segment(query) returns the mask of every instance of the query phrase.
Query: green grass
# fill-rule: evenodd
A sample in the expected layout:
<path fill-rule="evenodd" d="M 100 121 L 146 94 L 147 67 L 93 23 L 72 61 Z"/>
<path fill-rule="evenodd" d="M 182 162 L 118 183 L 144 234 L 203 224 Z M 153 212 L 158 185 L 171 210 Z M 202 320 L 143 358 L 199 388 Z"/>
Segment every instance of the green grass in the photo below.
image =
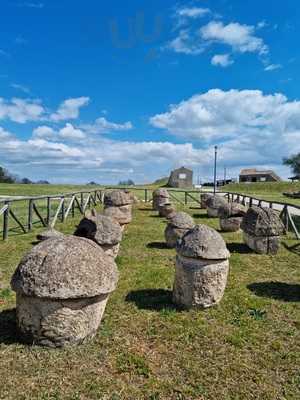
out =
<path fill-rule="evenodd" d="M 203 311 L 179 311 L 172 303 L 171 293 L 174 276 L 174 251 L 163 247 L 165 222 L 143 204 L 135 208 L 133 221 L 126 231 L 117 262 L 120 272 L 118 288 L 110 298 L 103 321 L 95 339 L 82 346 L 57 350 L 26 346 L 18 342 L 15 330 L 14 316 L 15 298 L 9 287 L 9 280 L 22 255 L 29 249 L 37 231 L 31 234 L 13 237 L 6 243 L 0 241 L 0 361 L 0 400 L 27 400 L 31 399 L 42 400 L 156 399 L 167 400 L 173 399 L 272 400 L 277 399 L 298 400 L 300 396 L 300 247 L 288 250 L 297 242 L 285 237 L 278 256 L 263 256 L 252 253 L 243 245 L 241 234 L 223 234 L 232 255 L 230 261 L 230 274 L 224 297 L 219 306 Z M 207 219 L 203 211 L 187 208 L 196 221 L 218 228 L 218 220 Z M 78 217 L 56 227 L 66 233 L 73 233 Z"/>
<path fill-rule="evenodd" d="M 248 184 L 242 183 L 230 184 L 223 187 L 222 190 L 225 191 L 233 192 L 250 195 L 267 200 L 271 200 L 275 201 L 300 205 L 300 199 L 295 199 L 289 198 L 283 195 L 284 192 L 296 192 L 300 191 L 300 182 L 290 183 L 292 182 L 276 182 L 272 183 L 263 182 L 259 183 L 252 183 Z"/>

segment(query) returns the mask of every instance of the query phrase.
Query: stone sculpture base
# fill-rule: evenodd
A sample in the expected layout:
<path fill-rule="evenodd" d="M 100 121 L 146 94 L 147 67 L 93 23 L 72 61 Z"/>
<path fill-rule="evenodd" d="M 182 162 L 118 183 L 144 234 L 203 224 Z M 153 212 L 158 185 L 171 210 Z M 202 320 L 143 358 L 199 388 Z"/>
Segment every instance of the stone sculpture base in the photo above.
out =
<path fill-rule="evenodd" d="M 265 254 L 276 255 L 279 249 L 280 245 L 280 236 L 262 237 L 258 237 L 250 235 L 244 232 L 243 234 L 244 242 L 247 246 L 255 252 L 259 254 Z"/>
<path fill-rule="evenodd" d="M 119 251 L 120 247 L 120 245 L 119 243 L 115 245 L 101 245 L 101 248 L 104 250 L 105 254 L 106 254 L 114 259 L 118 256 Z"/>
<path fill-rule="evenodd" d="M 214 218 L 218 217 L 218 209 L 214 209 L 214 208 L 207 207 L 207 213 L 208 217 Z"/>
<path fill-rule="evenodd" d="M 22 338 L 24 342 L 49 347 L 63 347 L 67 345 L 73 345 L 82 343 L 91 338 L 94 337 L 100 324 L 109 296 L 105 295 L 87 299 L 55 300 L 24 296 L 18 293 L 17 296 L 17 324 Z"/>
<path fill-rule="evenodd" d="M 175 208 L 173 206 L 169 205 L 164 205 L 159 207 L 159 216 L 162 217 L 169 219 L 175 216 L 176 212 Z"/>
<path fill-rule="evenodd" d="M 222 231 L 227 232 L 237 232 L 241 229 L 240 228 L 243 218 L 241 217 L 231 217 L 227 218 L 220 218 L 220 227 Z"/>
<path fill-rule="evenodd" d="M 129 224 L 132 220 L 132 205 L 130 204 L 131 205 L 126 205 L 118 207 L 113 206 L 109 206 L 105 207 L 104 211 L 104 215 L 111 217 L 121 225 Z"/>
<path fill-rule="evenodd" d="M 221 260 L 217 261 L 213 260 L 195 259 L 184 257 L 177 254 L 176 261 L 176 268 L 173 292 L 173 302 L 186 308 L 190 308 L 194 307 L 201 308 L 207 308 L 218 304 L 222 298 L 226 287 L 229 268 L 229 260 Z"/>

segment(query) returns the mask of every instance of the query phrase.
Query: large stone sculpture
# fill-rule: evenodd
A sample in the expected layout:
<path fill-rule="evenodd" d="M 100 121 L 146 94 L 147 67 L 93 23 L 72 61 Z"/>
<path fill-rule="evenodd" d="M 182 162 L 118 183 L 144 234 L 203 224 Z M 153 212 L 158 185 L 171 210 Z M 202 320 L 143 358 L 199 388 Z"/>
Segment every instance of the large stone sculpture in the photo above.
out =
<path fill-rule="evenodd" d="M 227 204 L 227 200 L 223 197 L 218 195 L 214 195 L 214 196 L 209 197 L 206 202 L 207 209 L 207 213 L 208 217 L 218 217 L 220 207 L 221 207 Z"/>
<path fill-rule="evenodd" d="M 227 232 L 235 232 L 239 231 L 243 218 L 247 211 L 247 207 L 241 204 L 235 202 L 231 202 L 225 204 L 219 208 L 220 227 L 222 231 Z"/>
<path fill-rule="evenodd" d="M 98 213 L 94 210 L 85 213 L 85 217 L 81 220 L 74 234 L 75 236 L 84 237 L 92 240 L 102 247 L 105 253 L 110 256 L 114 258 L 118 255 L 121 239 L 122 241 L 122 231 L 119 223 L 110 217 Z"/>
<path fill-rule="evenodd" d="M 179 212 L 175 214 L 175 216 L 170 219 L 168 224 L 165 230 L 165 237 L 166 243 L 169 248 L 175 248 L 178 240 L 180 240 L 186 232 L 195 226 L 195 223 L 192 217 L 188 214 L 184 212 Z"/>
<path fill-rule="evenodd" d="M 254 206 L 249 209 L 242 222 L 241 227 L 243 231 L 244 241 L 252 250 L 260 254 L 270 254 L 274 255 L 278 252 L 280 244 L 280 235 L 285 234 L 285 228 L 277 212 L 269 208 L 268 208 Z"/>
<path fill-rule="evenodd" d="M 104 215 L 112 218 L 118 222 L 121 225 L 122 229 L 128 224 L 132 221 L 132 199 L 130 195 L 124 191 L 120 190 L 113 190 L 115 191 L 106 192 L 104 196 Z"/>
<path fill-rule="evenodd" d="M 178 305 L 189 308 L 194 307 L 205 308 L 210 307 L 220 302 L 223 296 L 226 285 L 229 268 L 229 260 L 230 254 L 222 237 L 217 231 L 205 225 L 197 225 L 185 234 L 177 246 L 177 250 L 175 279 L 173 291 L 173 301 Z"/>
<path fill-rule="evenodd" d="M 152 195 L 153 203 L 153 210 L 159 211 L 159 207 L 164 205 L 168 203 L 169 205 L 170 201 L 170 197 L 169 194 L 167 190 L 163 188 L 162 188 L 154 190 Z"/>
<path fill-rule="evenodd" d="M 90 240 L 73 236 L 66 236 L 62 238 L 49 239 L 37 245 L 23 257 L 12 278 L 11 285 L 16 294 L 17 302 L 17 325 L 24 341 L 50 347 L 62 347 L 66 345 L 79 344 L 94 336 L 100 324 L 110 293 L 115 290 L 118 279 L 117 267 L 112 258 L 106 255 L 97 244 Z"/>

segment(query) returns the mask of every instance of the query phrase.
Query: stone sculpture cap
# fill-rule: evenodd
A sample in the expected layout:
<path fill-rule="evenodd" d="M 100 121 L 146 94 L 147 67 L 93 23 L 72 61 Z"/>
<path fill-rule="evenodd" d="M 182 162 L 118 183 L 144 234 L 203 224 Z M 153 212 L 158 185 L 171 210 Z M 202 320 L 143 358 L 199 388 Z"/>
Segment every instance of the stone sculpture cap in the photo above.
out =
<path fill-rule="evenodd" d="M 84 237 L 90 239 L 94 241 L 100 245 L 115 245 L 121 242 L 122 238 L 122 231 L 120 225 L 113 218 L 98 213 L 94 210 L 85 213 L 85 217 L 81 220 L 74 234 L 75 236 Z"/>
<path fill-rule="evenodd" d="M 107 206 L 121 206 L 125 205 L 132 204 L 132 200 L 130 194 L 125 192 L 126 191 L 118 190 L 112 190 L 114 191 L 105 192 L 104 199 L 104 205 Z"/>
<path fill-rule="evenodd" d="M 167 190 L 168 189 L 160 188 L 153 191 L 153 197 L 160 197 L 169 198 L 169 194 Z"/>
<path fill-rule="evenodd" d="M 227 204 L 227 200 L 223 197 L 216 195 L 212 195 L 214 196 L 210 196 L 206 201 L 207 208 L 208 207 L 214 209 L 218 209 L 223 206 Z"/>
<path fill-rule="evenodd" d="M 230 252 L 227 250 L 225 242 L 221 235 L 215 230 L 205 225 L 197 225 L 187 232 L 177 246 L 177 250 L 178 254 L 190 258 L 198 258 L 212 260 L 222 260 L 230 258 Z"/>
<path fill-rule="evenodd" d="M 55 238 L 44 241 L 34 247 L 23 257 L 14 274 L 11 281 L 11 286 L 14 291 L 31 297 L 35 297 L 53 299 L 65 299 L 88 298 L 111 293 L 115 288 L 118 280 L 118 272 L 117 267 L 112 258 L 106 255 L 99 245 L 88 239 L 71 236 L 66 236 L 62 238 Z"/>
<path fill-rule="evenodd" d="M 64 234 L 52 228 L 49 229 L 38 234 L 36 237 L 39 241 L 42 241 L 47 240 L 52 238 L 63 237 L 64 235 Z"/>
<path fill-rule="evenodd" d="M 218 209 L 218 214 L 220 218 L 239 217 L 243 217 L 246 215 L 248 208 L 245 206 L 239 203 L 234 202 L 230 202 L 223 205 Z"/>
<path fill-rule="evenodd" d="M 266 207 L 262 207 L 252 206 L 248 211 L 242 221 L 241 228 L 244 232 L 253 236 L 264 236 L 268 237 L 273 236 L 279 236 L 285 233 L 285 228 L 282 222 L 279 217 L 278 213 L 274 210 Z"/>
<path fill-rule="evenodd" d="M 178 212 L 170 219 L 169 224 L 174 227 L 177 228 L 186 229 L 190 229 L 194 227 L 195 225 L 195 223 L 192 217 L 188 214 L 184 212 Z"/>

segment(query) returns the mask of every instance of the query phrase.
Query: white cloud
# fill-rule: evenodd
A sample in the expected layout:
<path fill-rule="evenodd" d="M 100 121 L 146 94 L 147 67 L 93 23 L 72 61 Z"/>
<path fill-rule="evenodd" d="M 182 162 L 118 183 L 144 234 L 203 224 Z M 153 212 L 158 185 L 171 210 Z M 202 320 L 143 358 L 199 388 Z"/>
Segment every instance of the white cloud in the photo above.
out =
<path fill-rule="evenodd" d="M 26 94 L 30 94 L 30 90 L 29 88 L 25 86 L 20 84 L 12 83 L 10 86 L 14 89 L 21 91 Z"/>
<path fill-rule="evenodd" d="M 77 98 L 71 98 L 64 101 L 59 107 L 56 113 L 51 114 L 50 119 L 56 122 L 57 122 L 69 119 L 77 119 L 79 116 L 79 112 L 81 107 L 86 106 L 89 102 L 90 101 L 89 97 L 81 97 Z"/>
<path fill-rule="evenodd" d="M 33 137 L 36 138 L 52 139 L 57 135 L 56 131 L 52 128 L 47 126 L 39 126 L 33 130 Z"/>
<path fill-rule="evenodd" d="M 227 67 L 233 64 L 235 62 L 230 58 L 230 54 L 217 54 L 213 56 L 211 60 L 211 64 L 215 66 Z"/>
<path fill-rule="evenodd" d="M 105 117 L 101 117 L 96 120 L 94 124 L 82 124 L 80 127 L 88 133 L 97 134 L 107 133 L 115 131 L 126 131 L 132 129 L 133 127 L 132 123 L 129 121 L 122 124 L 118 124 L 113 122 L 108 121 Z"/>
<path fill-rule="evenodd" d="M 193 34 L 190 30 L 186 29 L 181 29 L 177 37 L 169 42 L 165 47 L 166 48 L 176 52 L 176 53 L 180 53 L 188 55 L 198 55 L 204 52 L 207 46 L 205 43 L 203 43 L 199 42 L 199 38 L 195 38 Z"/>
<path fill-rule="evenodd" d="M 282 67 L 282 65 L 280 64 L 271 64 L 269 65 L 268 65 L 263 69 L 268 72 L 270 71 L 273 71 L 279 69 L 283 68 Z"/>
<path fill-rule="evenodd" d="M 71 123 L 67 123 L 66 126 L 59 131 L 59 135 L 61 138 L 70 139 L 81 139 L 85 138 L 85 135 L 83 131 L 79 129 L 76 129 Z"/>
<path fill-rule="evenodd" d="M 224 25 L 222 22 L 212 21 L 206 25 L 201 28 L 199 32 L 203 40 L 208 41 L 220 43 L 231 46 L 234 51 L 242 53 L 249 52 L 255 52 L 263 55 L 268 53 L 268 47 L 264 43 L 263 39 L 255 36 L 255 27 L 248 25 L 244 25 L 237 23 L 229 23 L 228 25 Z"/>
<path fill-rule="evenodd" d="M 201 17 L 210 13 L 211 12 L 210 9 L 206 8 L 196 7 L 184 7 L 176 10 L 176 14 L 178 17 L 191 18 L 193 19 Z"/>
<path fill-rule="evenodd" d="M 26 99 L 14 98 L 10 101 L 6 101 L 6 100 L 0 97 L 0 120 L 5 119 L 9 119 L 14 122 L 21 123 L 25 123 L 29 121 L 36 121 L 40 119 L 43 115 L 45 111 L 43 107 L 38 100 L 30 100 Z"/>

